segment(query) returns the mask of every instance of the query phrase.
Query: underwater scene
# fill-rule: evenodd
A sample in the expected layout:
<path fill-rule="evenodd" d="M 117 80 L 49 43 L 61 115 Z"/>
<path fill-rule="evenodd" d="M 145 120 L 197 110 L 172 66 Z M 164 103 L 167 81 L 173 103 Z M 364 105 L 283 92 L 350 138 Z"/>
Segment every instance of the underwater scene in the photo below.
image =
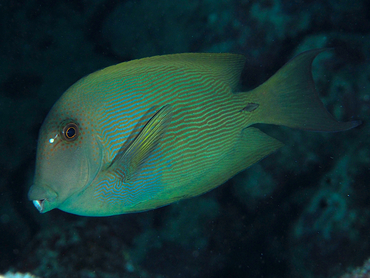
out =
<path fill-rule="evenodd" d="M 363 0 L 136 0 L 0 0 L 0 119 L 2 128 L 0 166 L 0 277 L 35 278 L 63 277 L 90 278 L 201 278 L 252 277 L 275 278 L 370 278 L 370 96 L 370 2 Z"/>

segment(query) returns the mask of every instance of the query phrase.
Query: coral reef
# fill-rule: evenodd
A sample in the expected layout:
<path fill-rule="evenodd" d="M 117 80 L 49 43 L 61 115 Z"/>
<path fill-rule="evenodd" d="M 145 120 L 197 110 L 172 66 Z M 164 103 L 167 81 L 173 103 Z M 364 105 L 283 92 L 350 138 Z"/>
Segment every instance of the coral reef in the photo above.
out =
<path fill-rule="evenodd" d="M 18 273 L 7 272 L 5 275 L 0 275 L 0 278 L 37 278 L 37 277 L 31 274 L 27 273 L 23 274 L 23 273 L 16 272 Z"/>
<path fill-rule="evenodd" d="M 370 276 L 370 259 L 364 262 L 363 266 L 357 268 L 351 272 L 343 275 L 339 278 L 369 278 Z"/>

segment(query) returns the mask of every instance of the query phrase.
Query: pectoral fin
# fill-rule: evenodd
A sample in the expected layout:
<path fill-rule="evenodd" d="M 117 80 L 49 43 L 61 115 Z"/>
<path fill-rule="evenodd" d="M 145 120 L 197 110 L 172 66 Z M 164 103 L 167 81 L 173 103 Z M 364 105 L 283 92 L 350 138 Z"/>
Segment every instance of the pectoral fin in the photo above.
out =
<path fill-rule="evenodd" d="M 122 147 L 110 165 L 109 169 L 116 172 L 121 180 L 126 181 L 126 182 L 132 179 L 139 170 L 149 156 L 155 149 L 166 130 L 171 120 L 171 109 L 170 105 L 166 105 L 156 112 L 144 126 L 135 138 L 129 138 L 125 144 Z"/>

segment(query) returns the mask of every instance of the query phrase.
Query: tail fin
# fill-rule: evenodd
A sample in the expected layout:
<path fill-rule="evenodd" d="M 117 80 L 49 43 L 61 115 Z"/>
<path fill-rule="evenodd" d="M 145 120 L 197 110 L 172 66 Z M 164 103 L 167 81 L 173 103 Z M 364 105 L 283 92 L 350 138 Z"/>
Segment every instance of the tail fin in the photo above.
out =
<path fill-rule="evenodd" d="M 316 49 L 302 53 L 294 58 L 285 65 L 274 75 L 264 83 L 255 89 L 248 93 L 248 98 L 251 102 L 249 105 L 255 104 L 259 106 L 253 113 L 253 121 L 256 123 L 263 123 L 281 125 L 308 130 L 323 131 L 341 131 L 350 129 L 359 125 L 361 121 L 338 122 L 325 108 L 316 91 L 311 72 L 312 62 L 317 55 L 326 49 Z"/>

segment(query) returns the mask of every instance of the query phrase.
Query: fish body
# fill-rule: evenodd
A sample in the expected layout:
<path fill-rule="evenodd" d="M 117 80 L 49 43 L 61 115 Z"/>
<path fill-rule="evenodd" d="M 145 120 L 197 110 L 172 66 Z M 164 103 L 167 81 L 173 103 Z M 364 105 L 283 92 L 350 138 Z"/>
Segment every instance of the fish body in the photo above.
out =
<path fill-rule="evenodd" d="M 29 198 L 42 213 L 56 208 L 75 214 L 89 216 L 105 216 L 149 210 L 186 198 L 201 194 L 216 187 L 284 145 L 251 125 L 258 123 L 274 124 L 319 131 L 341 131 L 357 126 L 359 122 L 337 122 L 325 109 L 318 97 L 312 81 L 311 62 L 322 50 L 312 50 L 298 56 L 286 65 L 265 83 L 250 92 L 238 92 L 237 86 L 245 60 L 244 56 L 233 54 L 177 54 L 151 57 L 123 63 L 100 70 L 80 80 L 65 92 L 52 108 L 40 129 L 34 183 L 29 192 Z"/>

